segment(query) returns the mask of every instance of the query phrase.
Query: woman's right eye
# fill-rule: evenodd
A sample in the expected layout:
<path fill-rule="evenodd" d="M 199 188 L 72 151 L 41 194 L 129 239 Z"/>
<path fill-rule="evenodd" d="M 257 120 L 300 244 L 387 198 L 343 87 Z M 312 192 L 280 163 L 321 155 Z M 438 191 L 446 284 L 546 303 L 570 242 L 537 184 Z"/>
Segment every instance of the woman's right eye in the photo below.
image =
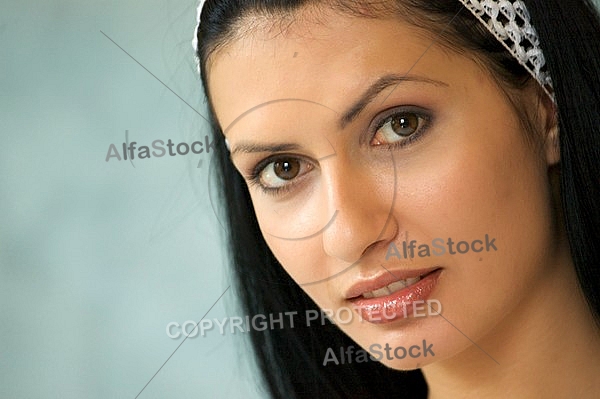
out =
<path fill-rule="evenodd" d="M 274 159 L 268 160 L 257 168 L 257 172 L 251 176 L 250 181 L 258 185 L 264 191 L 268 193 L 275 194 L 279 193 L 283 190 L 289 188 L 294 184 L 294 180 L 311 171 L 314 167 L 309 163 L 304 160 L 291 156 L 281 156 Z"/>

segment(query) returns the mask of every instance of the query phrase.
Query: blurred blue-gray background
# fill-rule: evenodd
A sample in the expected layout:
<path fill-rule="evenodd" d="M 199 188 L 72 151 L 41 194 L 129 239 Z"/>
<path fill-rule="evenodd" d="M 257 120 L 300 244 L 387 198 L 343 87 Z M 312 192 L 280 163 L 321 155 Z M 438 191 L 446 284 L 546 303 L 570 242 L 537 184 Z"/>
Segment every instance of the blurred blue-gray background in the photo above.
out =
<path fill-rule="evenodd" d="M 185 341 L 167 336 L 167 324 L 198 320 L 210 309 L 207 320 L 241 315 L 235 306 L 235 294 L 231 288 L 218 300 L 230 284 L 223 251 L 222 230 L 210 204 L 209 183 L 210 154 L 128 160 L 106 159 L 111 144 L 121 151 L 123 141 L 136 142 L 138 147 L 158 140 L 189 143 L 204 139 L 209 129 L 199 114 L 206 114 L 200 83 L 196 76 L 191 41 L 195 20 L 196 0 L 95 1 L 57 0 L 42 2 L 0 1 L 0 26 L 0 398 L 136 398 L 160 398 L 183 397 L 212 398 L 261 398 L 244 334 L 219 333 L 218 328 Z"/>
<path fill-rule="evenodd" d="M 44 2 L 1 2 L 0 27 L 0 398 L 135 398 L 183 340 L 168 338 L 166 329 L 169 322 L 199 321 L 230 284 L 222 243 L 222 230 L 209 202 L 208 177 L 211 153 L 122 161 L 106 158 L 111 143 L 121 152 L 123 141 L 136 142 L 138 147 L 158 140 L 189 143 L 206 140 L 208 125 L 192 108 L 205 115 L 203 96 L 195 70 L 191 41 L 196 20 L 196 0 L 96 1 L 55 0 Z M 244 334 L 220 333 L 217 327 L 201 336 L 186 340 L 139 397 L 260 398 Z M 239 315 L 231 288 L 207 315 L 207 320 Z M 159 78 L 182 99 L 161 84 Z M 122 50 L 134 57 L 147 71 Z"/>

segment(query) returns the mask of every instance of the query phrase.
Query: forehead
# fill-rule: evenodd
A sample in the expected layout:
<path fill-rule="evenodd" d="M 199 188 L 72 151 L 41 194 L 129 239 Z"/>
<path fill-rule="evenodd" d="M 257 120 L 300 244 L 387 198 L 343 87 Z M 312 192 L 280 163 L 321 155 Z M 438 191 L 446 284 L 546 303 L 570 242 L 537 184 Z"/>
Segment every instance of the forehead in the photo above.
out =
<path fill-rule="evenodd" d="M 365 18 L 327 11 L 318 16 L 300 17 L 293 19 L 288 17 L 276 22 L 267 20 L 264 16 L 248 22 L 248 29 L 241 28 L 238 36 L 212 55 L 208 73 L 209 90 L 218 120 L 224 130 L 242 114 L 270 101 L 287 98 L 301 99 L 325 105 L 329 108 L 341 111 L 350 99 L 378 78 L 387 74 L 416 74 L 439 80 L 451 71 L 447 68 L 449 53 L 447 49 L 434 45 L 434 35 L 400 20 L 396 16 L 392 18 Z M 268 107 L 260 107 L 262 113 L 268 113 Z"/>

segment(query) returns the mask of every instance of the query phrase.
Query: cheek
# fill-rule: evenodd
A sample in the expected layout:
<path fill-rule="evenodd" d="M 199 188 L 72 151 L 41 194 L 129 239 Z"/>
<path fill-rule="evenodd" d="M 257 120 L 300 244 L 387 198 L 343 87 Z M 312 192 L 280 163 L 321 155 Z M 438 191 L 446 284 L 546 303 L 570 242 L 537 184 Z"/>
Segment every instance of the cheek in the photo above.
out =
<path fill-rule="evenodd" d="M 553 219 L 549 186 L 545 164 L 534 150 L 525 141 L 523 132 L 516 121 L 509 124 L 489 123 L 489 119 L 480 122 L 476 119 L 469 123 L 470 128 L 459 131 L 441 147 L 430 150 L 431 160 L 421 160 L 412 172 L 404 174 L 404 194 L 399 190 L 395 211 L 406 231 L 419 241 L 427 241 L 437 237 L 452 238 L 455 243 L 461 240 L 470 241 L 488 236 L 495 241 L 497 249 L 490 252 L 459 254 L 444 258 L 446 284 L 436 294 L 450 312 L 454 311 L 453 304 L 459 303 L 470 307 L 475 315 L 483 303 L 490 313 L 481 316 L 482 321 L 495 311 L 497 316 L 507 314 L 548 269 L 552 261 Z"/>
<path fill-rule="evenodd" d="M 502 103 L 488 104 L 483 100 L 480 107 L 465 104 L 454 109 L 455 117 L 440 121 L 437 130 L 420 155 L 399 164 L 397 198 L 395 210 L 401 230 L 414 232 L 418 238 L 451 237 L 455 239 L 476 239 L 485 233 L 501 238 L 507 245 L 502 249 L 507 252 L 512 248 L 522 248 L 524 243 L 531 241 L 539 243 L 539 236 L 546 236 L 551 226 L 551 199 L 546 168 L 542 158 L 530 146 L 512 110 Z M 461 113 L 458 108 L 467 109 L 471 111 Z"/>
<path fill-rule="evenodd" d="M 327 222 L 327 216 L 324 210 L 325 206 L 319 206 L 319 201 L 309 199 L 307 194 L 287 202 L 277 202 L 258 193 L 252 193 L 252 199 L 260 229 L 267 244 L 279 262 L 290 276 L 298 283 L 321 280 L 327 277 L 325 256 L 319 232 Z"/>

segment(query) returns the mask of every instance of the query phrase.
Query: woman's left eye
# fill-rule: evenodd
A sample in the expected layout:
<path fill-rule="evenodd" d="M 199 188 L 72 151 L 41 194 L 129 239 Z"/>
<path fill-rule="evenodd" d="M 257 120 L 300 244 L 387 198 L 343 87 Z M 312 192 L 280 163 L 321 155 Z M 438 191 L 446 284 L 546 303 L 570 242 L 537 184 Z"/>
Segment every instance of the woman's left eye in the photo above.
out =
<path fill-rule="evenodd" d="M 371 145 L 377 146 L 387 144 L 405 144 L 417 138 L 428 125 L 429 121 L 429 117 L 421 113 L 413 111 L 398 111 L 386 117 L 379 123 L 372 140 Z"/>

